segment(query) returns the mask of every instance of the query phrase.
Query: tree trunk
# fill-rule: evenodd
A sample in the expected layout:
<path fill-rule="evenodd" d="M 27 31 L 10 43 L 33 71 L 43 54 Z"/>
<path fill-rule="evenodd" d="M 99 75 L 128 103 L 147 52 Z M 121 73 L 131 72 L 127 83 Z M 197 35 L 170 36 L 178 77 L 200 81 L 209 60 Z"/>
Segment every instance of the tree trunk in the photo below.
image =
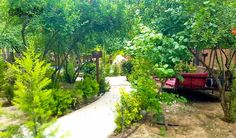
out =
<path fill-rule="evenodd" d="M 230 121 L 230 118 L 228 105 L 228 101 L 225 95 L 225 90 L 221 89 L 223 90 L 220 90 L 220 94 L 221 94 L 220 98 L 221 102 L 221 106 L 223 110 L 225 120 L 228 121 Z"/>
<path fill-rule="evenodd" d="M 231 110 L 235 110 L 230 108 L 230 101 L 228 96 L 227 98 L 226 91 L 226 87 L 228 82 L 230 78 L 230 74 L 232 73 L 225 73 L 227 72 L 231 72 L 228 67 L 230 67 L 232 60 L 233 56 L 234 58 L 235 52 L 234 50 L 231 56 L 230 54 L 230 58 L 228 58 L 228 63 L 224 65 L 223 58 L 224 55 L 227 60 L 227 56 L 222 49 L 217 46 L 213 48 L 215 52 L 215 55 L 213 60 L 215 59 L 217 62 L 217 66 L 218 64 L 219 69 L 218 69 L 221 75 L 220 77 L 215 71 L 213 71 L 214 64 L 212 65 L 213 67 L 210 66 L 210 64 L 208 65 L 201 59 L 198 57 L 196 53 L 194 53 L 189 47 L 188 49 L 193 55 L 196 59 L 198 59 L 201 64 L 202 62 L 202 64 L 214 78 L 216 80 L 218 88 L 220 95 L 221 106 L 223 110 L 225 121 L 230 122 L 232 122 L 230 111 L 231 113 Z M 220 54 L 217 53 L 217 49 L 221 49 Z M 223 81 L 220 80 L 220 78 L 221 76 Z M 228 70 L 225 70 L 225 66 L 226 68 Z"/>

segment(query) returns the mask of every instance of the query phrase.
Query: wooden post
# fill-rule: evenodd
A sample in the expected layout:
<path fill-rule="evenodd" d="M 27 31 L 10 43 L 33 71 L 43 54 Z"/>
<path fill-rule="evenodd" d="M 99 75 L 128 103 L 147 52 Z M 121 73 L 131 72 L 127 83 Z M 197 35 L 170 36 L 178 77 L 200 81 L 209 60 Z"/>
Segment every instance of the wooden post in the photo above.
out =
<path fill-rule="evenodd" d="M 100 80 L 99 75 L 99 57 L 96 57 L 96 79 L 99 84 L 99 78 Z"/>
<path fill-rule="evenodd" d="M 99 84 L 100 77 L 99 79 L 99 58 L 103 57 L 102 56 L 102 51 L 94 51 L 92 54 L 92 58 L 95 58 L 96 60 L 96 79 Z"/>

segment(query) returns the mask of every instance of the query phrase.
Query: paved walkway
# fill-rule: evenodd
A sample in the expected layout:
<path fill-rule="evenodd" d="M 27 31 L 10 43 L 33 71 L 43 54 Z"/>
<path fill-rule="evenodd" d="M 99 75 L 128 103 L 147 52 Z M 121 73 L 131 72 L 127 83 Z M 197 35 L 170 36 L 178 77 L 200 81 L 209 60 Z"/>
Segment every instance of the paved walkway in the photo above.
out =
<path fill-rule="evenodd" d="M 62 117 L 58 119 L 54 125 L 58 127 L 58 129 L 57 133 L 55 137 L 58 138 L 64 136 L 70 138 L 106 138 L 110 135 L 112 134 L 116 127 L 115 122 L 114 124 L 115 116 L 115 108 L 114 104 L 118 102 L 120 98 L 120 94 L 119 92 L 120 88 L 124 88 L 127 91 L 131 91 L 130 83 L 125 79 L 127 78 L 122 76 L 120 77 L 109 77 L 106 79 L 110 82 L 111 87 L 110 91 L 104 94 L 100 99 L 89 105 L 72 113 Z"/>

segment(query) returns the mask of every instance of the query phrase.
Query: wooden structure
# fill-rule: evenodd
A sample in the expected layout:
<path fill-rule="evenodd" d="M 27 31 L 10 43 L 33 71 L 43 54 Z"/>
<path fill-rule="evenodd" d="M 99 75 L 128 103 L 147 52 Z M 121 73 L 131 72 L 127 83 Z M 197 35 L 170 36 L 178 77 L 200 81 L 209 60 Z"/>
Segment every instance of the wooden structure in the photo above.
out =
<path fill-rule="evenodd" d="M 103 57 L 102 56 L 102 51 L 96 51 L 92 52 L 92 59 L 93 57 L 96 61 L 96 79 L 99 84 L 100 77 L 99 79 L 99 58 Z"/>

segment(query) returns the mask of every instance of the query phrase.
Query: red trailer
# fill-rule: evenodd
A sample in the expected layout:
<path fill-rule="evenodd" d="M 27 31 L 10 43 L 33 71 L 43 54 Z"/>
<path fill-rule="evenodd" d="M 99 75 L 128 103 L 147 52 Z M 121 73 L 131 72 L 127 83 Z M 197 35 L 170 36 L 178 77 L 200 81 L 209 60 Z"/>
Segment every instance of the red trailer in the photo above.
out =
<path fill-rule="evenodd" d="M 164 88 L 169 88 L 178 89 L 182 88 L 189 89 L 212 89 L 213 81 L 214 80 L 208 77 L 209 76 L 208 73 L 182 73 L 181 75 L 183 76 L 184 80 L 182 83 L 179 79 L 175 78 L 168 79 L 165 84 Z"/>

